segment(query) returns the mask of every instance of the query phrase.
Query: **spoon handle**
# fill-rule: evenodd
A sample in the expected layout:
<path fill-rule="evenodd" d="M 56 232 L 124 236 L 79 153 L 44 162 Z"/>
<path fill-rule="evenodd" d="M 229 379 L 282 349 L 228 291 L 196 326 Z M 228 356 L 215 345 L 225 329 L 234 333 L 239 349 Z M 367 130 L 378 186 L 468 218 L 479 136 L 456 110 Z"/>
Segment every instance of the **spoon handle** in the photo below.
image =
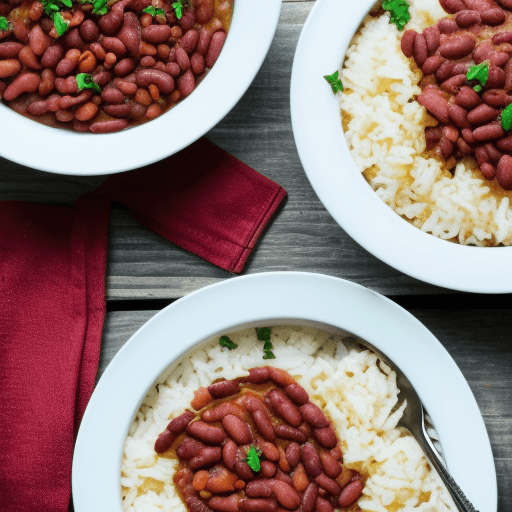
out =
<path fill-rule="evenodd" d="M 464 494 L 453 478 L 447 470 L 436 452 L 433 448 L 423 432 L 421 432 L 422 436 L 418 436 L 418 440 L 432 465 L 436 469 L 451 495 L 456 505 L 461 512 L 478 512 Z"/>

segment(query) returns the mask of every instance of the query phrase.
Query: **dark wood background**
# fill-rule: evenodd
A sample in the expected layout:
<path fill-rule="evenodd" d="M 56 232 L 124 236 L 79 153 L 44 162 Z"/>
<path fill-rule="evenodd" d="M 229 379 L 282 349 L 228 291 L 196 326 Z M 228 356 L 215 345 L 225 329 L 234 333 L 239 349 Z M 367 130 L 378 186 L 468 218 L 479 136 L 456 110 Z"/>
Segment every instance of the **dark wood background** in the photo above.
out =
<path fill-rule="evenodd" d="M 443 344 L 459 366 L 474 393 L 487 427 L 494 455 L 498 480 L 499 512 L 512 511 L 512 320 L 510 295 L 497 296 L 459 293 L 424 283 L 403 274 L 375 258 L 356 243 L 335 223 L 318 199 L 303 170 L 295 146 L 290 122 L 289 87 L 294 53 L 301 29 L 315 2 L 284 0 L 278 29 L 267 57 L 251 87 L 226 118 L 206 135 L 209 139 L 284 187 L 288 193 L 288 198 L 268 227 L 247 263 L 244 274 L 278 270 L 317 272 L 350 280 L 385 295 L 401 305 L 422 322 Z M 164 306 L 192 291 L 233 276 L 172 244 L 135 222 L 124 210 L 114 207 L 110 219 L 107 271 L 108 310 L 104 334 L 100 374 L 118 350 L 140 326 Z M 105 178 L 51 175 L 21 166 L 0 158 L 0 199 L 22 200 L 53 204 L 71 204 L 79 195 L 96 188 Z"/>

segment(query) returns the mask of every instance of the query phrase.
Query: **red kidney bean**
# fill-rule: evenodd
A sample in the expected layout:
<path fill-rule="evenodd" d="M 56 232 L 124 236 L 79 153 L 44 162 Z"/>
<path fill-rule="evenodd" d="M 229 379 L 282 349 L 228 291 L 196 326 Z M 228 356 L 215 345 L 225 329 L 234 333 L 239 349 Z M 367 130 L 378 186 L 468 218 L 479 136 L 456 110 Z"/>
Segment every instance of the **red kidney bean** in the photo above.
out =
<path fill-rule="evenodd" d="M 135 68 L 135 63 L 133 59 L 129 58 L 126 58 L 121 60 L 115 65 L 114 69 L 114 73 L 119 76 L 124 76 L 132 72 Z"/>
<path fill-rule="evenodd" d="M 99 36 L 99 30 L 96 24 L 92 20 L 88 19 L 81 23 L 78 29 L 80 37 L 85 41 L 89 42 L 96 41 Z"/>
<path fill-rule="evenodd" d="M 233 494 L 226 497 L 215 496 L 211 498 L 208 502 L 209 507 L 216 512 L 238 512 L 239 510 L 238 504 L 239 498 L 237 494 Z M 207 512 L 206 510 L 202 512 Z"/>
<path fill-rule="evenodd" d="M 450 118 L 454 124 L 461 128 L 470 128 L 470 123 L 468 122 L 466 110 L 461 107 L 457 105 L 451 105 L 448 109 L 448 113 Z"/>
<path fill-rule="evenodd" d="M 203 421 L 214 422 L 221 421 L 226 415 L 230 414 L 234 415 L 243 420 L 245 419 L 245 413 L 244 409 L 240 406 L 233 402 L 225 402 L 220 405 L 212 409 L 205 411 L 202 416 Z"/>
<path fill-rule="evenodd" d="M 137 90 L 137 84 L 122 80 L 117 80 L 115 84 L 116 84 L 117 88 L 125 95 L 129 96 L 135 94 Z"/>
<path fill-rule="evenodd" d="M 260 409 L 264 409 L 265 407 L 261 399 L 258 398 L 252 394 L 245 394 L 242 400 L 245 407 L 248 411 L 252 413 Z"/>
<path fill-rule="evenodd" d="M 177 46 L 176 47 L 176 61 L 177 63 L 180 67 L 182 71 L 186 71 L 191 68 L 190 67 L 190 59 L 185 51 L 181 47 Z"/>
<path fill-rule="evenodd" d="M 471 109 L 482 103 L 482 99 L 480 97 L 471 87 L 463 86 L 458 93 L 455 98 L 456 104 L 466 109 Z"/>
<path fill-rule="evenodd" d="M 18 57 L 21 62 L 24 66 L 34 70 L 38 70 L 42 68 L 36 57 L 29 46 L 25 46 L 20 52 Z"/>
<path fill-rule="evenodd" d="M 277 512 L 277 504 L 275 500 L 271 499 L 243 499 L 239 501 L 239 507 L 242 512 Z"/>
<path fill-rule="evenodd" d="M 141 34 L 142 40 L 152 44 L 156 44 L 165 43 L 171 36 L 171 27 L 168 25 L 150 25 L 143 28 Z"/>
<path fill-rule="evenodd" d="M 187 433 L 192 436 L 208 444 L 221 444 L 226 438 L 226 434 L 222 428 L 212 426 L 205 423 L 201 421 L 196 421 L 189 424 L 186 429 Z"/>
<path fill-rule="evenodd" d="M 497 118 L 499 114 L 499 110 L 493 108 L 486 104 L 482 104 L 473 109 L 467 114 L 467 118 L 470 123 L 476 125 L 482 125 Z"/>
<path fill-rule="evenodd" d="M 455 16 L 455 21 L 460 28 L 468 28 L 474 25 L 481 23 L 481 17 L 479 12 L 472 10 L 463 10 L 458 12 Z"/>
<path fill-rule="evenodd" d="M 276 474 L 277 468 L 272 462 L 267 461 L 263 461 L 260 463 L 261 467 L 261 475 L 267 478 L 271 478 Z"/>
<path fill-rule="evenodd" d="M 240 391 L 240 385 L 238 380 L 224 380 L 212 384 L 207 388 L 211 395 L 215 399 L 220 399 L 235 395 Z"/>
<path fill-rule="evenodd" d="M 357 480 L 352 482 L 345 487 L 341 493 L 338 501 L 341 507 L 348 507 L 357 501 L 362 494 L 363 489 L 364 485 L 361 480 Z"/>
<path fill-rule="evenodd" d="M 124 45 L 127 50 L 134 58 L 138 59 L 140 55 L 140 46 L 142 30 L 138 16 L 131 12 L 127 12 L 123 14 L 124 20 L 123 25 L 117 36 Z"/>
<path fill-rule="evenodd" d="M 64 123 L 67 123 L 72 121 L 74 117 L 74 113 L 66 110 L 60 110 L 55 113 L 55 117 L 57 121 Z"/>
<path fill-rule="evenodd" d="M 60 109 L 68 109 L 75 106 L 80 104 L 90 99 L 93 93 L 89 90 L 85 90 L 77 96 L 63 96 L 60 100 Z"/>
<path fill-rule="evenodd" d="M 248 481 L 253 479 L 254 478 L 254 474 L 252 470 L 248 464 L 244 462 L 240 461 L 236 462 L 234 470 L 238 477 L 247 482 Z"/>
<path fill-rule="evenodd" d="M 78 28 L 74 28 L 67 31 L 64 37 L 64 44 L 69 48 L 73 48 L 78 49 L 83 52 L 87 47 L 86 43 L 82 40 L 79 33 Z"/>
<path fill-rule="evenodd" d="M 111 77 L 112 77 L 111 73 L 107 71 L 103 71 L 93 75 L 93 77 L 94 81 L 101 87 L 105 86 L 106 85 L 111 81 Z"/>
<path fill-rule="evenodd" d="M 442 136 L 439 143 L 439 149 L 441 153 L 441 155 L 446 161 L 451 156 L 454 150 L 454 143 L 445 136 Z"/>
<path fill-rule="evenodd" d="M 40 56 L 44 53 L 51 43 L 51 39 L 42 31 L 40 25 L 36 24 L 32 28 L 29 34 L 29 44 L 32 51 L 35 55 Z"/>
<path fill-rule="evenodd" d="M 295 381 L 288 372 L 279 368 L 273 367 L 269 367 L 269 371 L 270 379 L 278 386 L 284 388 L 291 384 L 295 383 Z"/>
<path fill-rule="evenodd" d="M 177 21 L 184 32 L 185 32 L 193 28 L 195 21 L 195 16 L 194 12 L 190 7 L 186 6 L 183 10 L 181 19 Z"/>
<path fill-rule="evenodd" d="M 442 57 L 438 55 L 433 55 L 435 56 L 428 57 L 424 63 L 422 67 L 422 73 L 427 76 L 436 72 L 445 61 Z"/>
<path fill-rule="evenodd" d="M 179 458 L 185 460 L 189 460 L 198 455 L 206 446 L 202 443 L 192 438 L 185 437 L 185 438 L 176 449 L 176 452 Z"/>
<path fill-rule="evenodd" d="M 118 58 L 126 54 L 126 48 L 122 41 L 116 37 L 104 37 L 101 41 L 101 45 L 107 53 L 114 53 Z"/>
<path fill-rule="evenodd" d="M 265 367 L 251 368 L 249 371 L 249 375 L 243 379 L 246 381 L 253 384 L 261 384 L 269 380 L 270 376 L 268 366 L 263 366 Z"/>
<path fill-rule="evenodd" d="M 405 31 L 402 37 L 401 42 L 401 49 L 404 55 L 408 58 L 413 57 L 414 45 L 414 41 L 417 34 L 415 30 L 410 29 Z"/>
<path fill-rule="evenodd" d="M 200 499 L 195 496 L 190 496 L 186 498 L 187 511 L 190 512 L 210 512 L 210 510 Z"/>
<path fill-rule="evenodd" d="M 321 461 L 324 473 L 331 478 L 337 478 L 341 474 L 342 468 L 339 462 L 333 456 L 326 452 L 320 452 L 319 456 L 320 456 Z"/>
<path fill-rule="evenodd" d="M 427 46 L 428 55 L 432 55 L 438 48 L 440 44 L 440 31 L 436 25 L 429 27 L 425 28 L 423 32 Z"/>
<path fill-rule="evenodd" d="M 171 93 L 174 89 L 174 81 L 172 77 L 165 72 L 154 69 L 142 69 L 137 72 L 137 76 L 136 81 L 138 85 L 142 87 L 146 87 L 152 84 L 156 85 L 160 92 L 166 94 Z"/>
<path fill-rule="evenodd" d="M 443 9 L 448 13 L 450 14 L 454 14 L 458 12 L 458 11 L 465 10 L 466 6 L 462 0 L 440 0 L 440 4 Z"/>
<path fill-rule="evenodd" d="M 497 66 L 501 68 L 502 67 L 508 62 L 509 56 L 506 52 L 502 52 L 498 51 L 494 52 L 489 55 L 489 60 L 490 64 Z"/>
<path fill-rule="evenodd" d="M 105 113 L 113 117 L 127 119 L 131 117 L 132 109 L 130 103 L 125 103 L 121 104 L 104 105 L 103 109 Z"/>
<path fill-rule="evenodd" d="M 21 63 L 16 59 L 6 59 L 4 60 L 0 60 L 0 78 L 7 78 L 16 75 L 20 72 L 21 68 Z"/>
<path fill-rule="evenodd" d="M 214 11 L 214 6 L 212 0 L 200 0 L 196 2 L 195 11 L 196 18 L 199 23 L 206 23 L 210 20 L 213 15 Z"/>
<path fill-rule="evenodd" d="M 257 409 L 252 415 L 253 420 L 256 428 L 263 438 L 267 441 L 274 442 L 275 440 L 275 435 L 270 417 L 264 409 Z"/>
<path fill-rule="evenodd" d="M 483 164 L 479 166 L 480 170 L 482 174 L 486 180 L 493 180 L 496 176 L 496 169 L 492 164 L 488 163 L 483 163 Z"/>
<path fill-rule="evenodd" d="M 176 437 L 168 430 L 166 429 L 158 436 L 154 446 L 155 453 L 162 453 L 168 450 L 172 444 Z"/>
<path fill-rule="evenodd" d="M 453 73 L 452 73 L 455 66 L 455 64 L 453 61 L 445 60 L 440 66 L 436 72 L 436 76 L 437 80 L 441 81 L 441 82 L 451 77 Z"/>
<path fill-rule="evenodd" d="M 458 35 L 450 36 L 441 43 L 440 48 L 440 54 L 444 57 L 448 59 L 454 60 L 462 58 L 470 54 L 475 47 L 476 41 L 473 35 L 467 34 Z"/>
<path fill-rule="evenodd" d="M 60 104 L 61 96 L 60 96 L 56 94 L 52 94 L 46 101 L 48 109 L 51 112 L 57 112 L 60 108 Z"/>
<path fill-rule="evenodd" d="M 113 9 L 109 12 L 99 18 L 98 24 L 101 31 L 105 34 L 110 36 L 118 32 L 121 27 L 123 23 L 123 13 L 124 5 L 122 9 Z M 118 2 L 119 5 L 121 2 Z"/>
<path fill-rule="evenodd" d="M 106 87 L 101 93 L 101 99 L 107 103 L 114 104 L 119 104 L 124 103 L 125 98 L 123 93 L 118 89 L 114 87 Z M 189 419 L 187 425 L 194 416 L 192 414 L 192 418 Z"/>
<path fill-rule="evenodd" d="M 320 458 L 317 451 L 313 445 L 309 443 L 305 443 L 307 444 L 302 445 L 300 449 L 301 461 L 307 476 L 311 478 L 315 478 L 322 473 L 322 466 Z"/>
<path fill-rule="evenodd" d="M 459 131 L 455 127 L 451 125 L 448 125 L 443 127 L 442 132 L 442 136 L 446 137 L 447 138 L 452 142 L 454 142 L 458 139 L 459 135 Z"/>
<path fill-rule="evenodd" d="M 472 149 L 461 136 L 457 139 L 457 143 L 458 151 L 461 157 L 463 157 L 471 153 Z"/>
<path fill-rule="evenodd" d="M 186 32 L 182 37 L 179 43 L 179 47 L 180 47 L 188 54 L 192 53 L 196 47 L 199 39 L 199 34 L 197 30 L 191 29 Z"/>
<path fill-rule="evenodd" d="M 106 53 L 102 46 L 98 43 L 91 43 L 89 47 L 90 50 L 98 60 L 104 60 L 106 56 Z"/>
<path fill-rule="evenodd" d="M 488 58 L 488 57 L 494 50 L 492 46 L 488 41 L 484 41 L 477 46 L 473 53 L 472 57 L 474 62 L 478 64 L 482 62 Z"/>
<path fill-rule="evenodd" d="M 334 509 L 330 502 L 320 497 L 319 497 L 317 501 L 316 508 L 316 512 L 333 512 Z"/>
<path fill-rule="evenodd" d="M 278 480 L 273 480 L 273 493 L 278 502 L 285 508 L 290 510 L 294 510 L 298 508 L 301 503 L 301 499 L 299 495 L 295 489 L 290 485 L 282 481 Z"/>
<path fill-rule="evenodd" d="M 20 43 L 16 42 L 5 42 L 0 44 L 0 59 L 5 59 L 16 58 L 19 54 L 24 45 Z"/>
<path fill-rule="evenodd" d="M 27 108 L 27 112 L 32 115 L 37 116 L 43 115 L 49 111 L 47 103 L 44 99 L 43 101 L 36 101 L 29 104 Z"/>
<path fill-rule="evenodd" d="M 294 427 L 298 427 L 303 421 L 302 415 L 299 409 L 288 398 L 281 390 L 273 389 L 266 395 L 266 399 L 280 417 L 284 419 L 288 424 Z"/>
<path fill-rule="evenodd" d="M 279 452 L 276 446 L 273 444 L 269 442 L 261 442 L 260 447 L 262 451 L 265 458 L 271 461 L 275 462 L 279 460 Z"/>
<path fill-rule="evenodd" d="M 474 138 L 472 130 L 468 129 L 463 129 L 462 132 L 461 132 L 464 139 L 467 143 L 468 144 L 473 144 L 476 142 Z"/>
<path fill-rule="evenodd" d="M 449 118 L 448 111 L 448 103 L 439 90 L 426 88 L 417 98 L 418 103 L 423 106 L 435 117 L 442 123 L 446 124 Z"/>
<path fill-rule="evenodd" d="M 24 93 L 33 93 L 39 88 L 40 78 L 37 74 L 28 72 L 20 74 L 8 85 L 3 94 L 3 98 L 7 101 L 11 101 L 19 96 Z"/>
<path fill-rule="evenodd" d="M 489 162 L 489 156 L 484 146 L 480 146 L 480 147 L 475 148 L 475 156 L 477 161 L 479 165 Z"/>
<path fill-rule="evenodd" d="M 293 383 L 285 387 L 284 392 L 296 405 L 300 406 L 306 404 L 309 400 L 309 396 L 305 389 L 297 383 Z"/>
<path fill-rule="evenodd" d="M 144 56 L 140 61 L 140 65 L 144 67 L 152 67 L 155 65 L 156 61 L 152 56 Z"/>
<path fill-rule="evenodd" d="M 330 494 L 336 496 L 341 492 L 341 488 L 337 482 L 329 477 L 323 473 L 322 473 L 315 478 L 315 482 L 319 485 L 319 487 L 325 490 Z"/>
<path fill-rule="evenodd" d="M 123 119 L 117 119 L 115 120 L 99 121 L 92 124 L 91 123 L 90 130 L 93 133 L 112 133 L 117 132 L 122 130 L 127 127 L 128 122 Z"/>
<path fill-rule="evenodd" d="M 503 155 L 499 161 L 496 170 L 496 179 L 498 183 L 503 189 L 507 191 L 512 190 L 512 157 L 509 155 Z"/>
<path fill-rule="evenodd" d="M 236 455 L 238 448 L 235 442 L 229 439 L 224 445 L 222 449 L 222 458 L 226 467 L 230 470 L 234 469 L 236 462 Z"/>
<path fill-rule="evenodd" d="M 512 31 L 506 31 L 504 32 L 500 32 L 492 36 L 491 41 L 494 45 L 499 45 L 502 43 L 512 43 Z"/>
<path fill-rule="evenodd" d="M 222 420 L 222 425 L 227 433 L 237 444 L 242 445 L 246 445 L 251 443 L 252 439 L 251 432 L 247 423 L 242 420 L 236 416 L 231 414 L 227 414 Z"/>
<path fill-rule="evenodd" d="M 201 452 L 190 460 L 188 465 L 191 470 L 195 471 L 195 470 L 209 466 L 221 460 L 222 456 L 222 451 L 220 447 L 206 447 L 201 450 Z"/>
<path fill-rule="evenodd" d="M 310 402 L 300 407 L 300 411 L 305 421 L 313 427 L 318 428 L 327 427 L 329 424 L 329 422 L 320 408 L 312 403 Z"/>
<path fill-rule="evenodd" d="M 439 30 L 442 34 L 450 34 L 456 32 L 458 29 L 458 27 L 454 20 L 447 18 L 442 18 L 438 23 L 437 25 Z"/>
<path fill-rule="evenodd" d="M 248 483 L 245 489 L 245 494 L 250 498 L 268 498 L 272 496 L 272 488 L 270 480 L 259 479 Z"/>
<path fill-rule="evenodd" d="M 486 91 L 482 94 L 482 98 L 484 102 L 488 105 L 492 107 L 496 107 L 498 108 L 507 106 L 510 102 L 510 98 L 508 94 L 502 89 L 493 89 Z"/>
<path fill-rule="evenodd" d="M 58 64 L 55 71 L 58 76 L 62 77 L 70 75 L 78 65 L 78 60 L 80 55 L 79 51 L 77 56 L 77 54 L 68 52 L 66 55 Z"/>
<path fill-rule="evenodd" d="M 313 512 L 316 507 L 318 495 L 318 491 L 319 489 L 317 483 L 311 482 L 306 489 L 302 497 L 302 512 Z"/>
<path fill-rule="evenodd" d="M 486 90 L 487 89 L 500 88 L 504 86 L 506 78 L 504 70 L 495 65 L 490 64 L 489 69 L 489 73 L 487 81 L 485 85 Z"/>
<path fill-rule="evenodd" d="M 202 27 L 199 31 L 198 41 L 196 51 L 202 55 L 205 56 L 208 50 L 212 37 L 212 32 L 207 28 Z"/>
<path fill-rule="evenodd" d="M 493 144 L 489 143 L 488 143 L 484 146 L 489 156 L 492 161 L 497 162 L 500 160 L 503 155 Z"/>
<path fill-rule="evenodd" d="M 427 44 L 425 38 L 423 34 L 418 34 L 418 32 L 415 36 L 414 42 L 413 53 L 413 57 L 417 65 L 421 68 L 428 56 Z"/>
<path fill-rule="evenodd" d="M 308 437 L 305 433 L 298 429 L 292 427 L 288 425 L 282 424 L 275 427 L 275 434 L 278 438 L 282 439 L 295 441 L 299 443 L 304 443 Z"/>
<path fill-rule="evenodd" d="M 498 8 L 492 8 L 481 12 L 480 14 L 482 22 L 487 25 L 492 26 L 496 26 L 500 25 L 505 22 L 506 17 L 505 13 L 502 9 Z"/>
<path fill-rule="evenodd" d="M 455 95 L 466 82 L 467 81 L 466 74 L 458 74 L 454 76 L 443 82 L 440 86 L 442 89 Z"/>
<path fill-rule="evenodd" d="M 297 443 L 293 442 L 291 443 L 290 443 L 286 449 L 285 453 L 286 459 L 291 468 L 295 468 L 298 464 L 300 460 L 300 447 Z"/>
<path fill-rule="evenodd" d="M 328 449 L 332 448 L 337 445 L 337 440 L 336 435 L 331 427 L 324 428 L 320 428 L 313 431 L 313 436 L 318 443 L 323 447 Z"/>
<path fill-rule="evenodd" d="M 512 152 L 512 135 L 509 135 L 509 136 L 502 138 L 496 142 L 496 145 L 499 150 L 506 152 Z"/>
<path fill-rule="evenodd" d="M 214 65 L 216 61 L 219 56 L 225 42 L 227 36 L 224 31 L 219 30 L 213 34 L 208 50 L 206 54 L 205 61 L 206 67 L 210 68 Z"/>

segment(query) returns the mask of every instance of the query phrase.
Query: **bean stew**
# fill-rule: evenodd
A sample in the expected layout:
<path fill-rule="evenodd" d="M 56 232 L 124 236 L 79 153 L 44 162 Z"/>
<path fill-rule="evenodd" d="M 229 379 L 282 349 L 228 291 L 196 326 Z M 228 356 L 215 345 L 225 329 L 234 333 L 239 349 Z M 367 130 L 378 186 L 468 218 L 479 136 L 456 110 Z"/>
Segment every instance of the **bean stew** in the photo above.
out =
<path fill-rule="evenodd" d="M 234 0 L 0 0 L 0 97 L 5 104 L 20 114 L 49 126 L 70 129 L 80 132 L 103 133 L 116 132 L 154 119 L 190 95 L 215 63 L 223 47 L 232 17 Z"/>
<path fill-rule="evenodd" d="M 357 470 L 345 468 L 339 441 L 330 421 L 320 408 L 311 402 L 307 392 L 284 370 L 265 366 L 251 369 L 249 376 L 231 380 L 220 380 L 197 390 L 190 406 L 195 412 L 188 410 L 171 421 L 155 442 L 155 450 L 159 456 L 177 458 L 180 464 L 174 478 L 175 485 L 189 512 L 278 512 L 288 510 L 331 512 L 335 509 L 354 512 L 360 510 L 357 502 L 363 492 L 364 478 Z"/>
<path fill-rule="evenodd" d="M 402 38 L 402 51 L 406 57 L 412 57 L 424 76 L 420 83 L 422 92 L 417 99 L 440 124 L 425 128 L 427 150 L 432 149 L 445 160 L 456 159 L 473 156 L 476 160 L 484 179 L 495 180 L 505 190 L 512 190 L 512 106 L 512 33 L 510 29 L 512 20 L 512 0 L 444 0 L 439 1 L 445 11 L 454 16 L 444 18 L 419 33 L 413 30 L 406 30 Z"/>

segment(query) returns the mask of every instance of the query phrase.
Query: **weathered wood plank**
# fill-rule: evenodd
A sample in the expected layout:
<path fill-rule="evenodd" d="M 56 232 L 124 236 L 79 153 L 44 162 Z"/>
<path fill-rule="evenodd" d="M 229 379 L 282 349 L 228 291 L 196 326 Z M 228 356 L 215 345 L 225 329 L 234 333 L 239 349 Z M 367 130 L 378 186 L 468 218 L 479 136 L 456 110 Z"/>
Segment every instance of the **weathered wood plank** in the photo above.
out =
<path fill-rule="evenodd" d="M 449 311 L 437 309 L 410 310 L 442 343 L 456 362 L 470 385 L 483 416 L 488 432 L 495 460 L 497 474 L 499 501 L 498 512 L 507 512 L 512 509 L 512 346 L 509 339 L 512 328 L 512 320 L 506 309 L 498 312 L 486 310 L 459 310 Z M 101 358 L 100 375 L 120 348 L 138 328 L 154 315 L 158 311 L 132 311 L 130 312 L 111 312 L 107 314 Z"/>

